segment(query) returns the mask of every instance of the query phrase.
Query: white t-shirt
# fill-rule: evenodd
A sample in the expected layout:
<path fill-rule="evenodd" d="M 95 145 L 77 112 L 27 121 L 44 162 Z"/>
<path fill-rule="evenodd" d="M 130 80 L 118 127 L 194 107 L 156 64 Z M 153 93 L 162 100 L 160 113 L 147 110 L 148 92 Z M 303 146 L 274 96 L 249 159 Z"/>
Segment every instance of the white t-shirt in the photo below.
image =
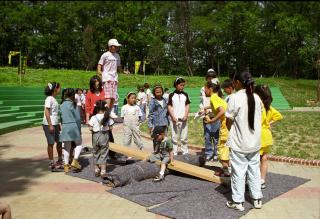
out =
<path fill-rule="evenodd" d="M 123 106 L 121 110 L 121 117 L 125 118 L 124 119 L 124 124 L 137 124 L 139 121 L 139 117 L 141 117 L 143 115 L 139 106 L 135 105 L 131 105 L 127 104 Z"/>
<path fill-rule="evenodd" d="M 168 105 L 171 105 L 173 109 L 173 113 L 175 118 L 177 119 L 181 119 L 185 116 L 186 106 L 186 105 L 190 104 L 190 101 L 187 93 L 183 92 L 184 91 L 180 92 L 175 91 L 169 95 Z"/>
<path fill-rule="evenodd" d="M 137 101 L 138 99 L 137 104 L 138 105 L 142 105 L 147 103 L 147 94 L 143 92 L 138 92 L 137 97 Z"/>
<path fill-rule="evenodd" d="M 118 81 L 117 67 L 122 65 L 121 64 L 120 57 L 118 53 L 111 53 L 110 51 L 106 51 L 108 52 L 103 53 L 98 63 L 100 65 L 102 65 L 102 82 L 113 81 Z"/>
<path fill-rule="evenodd" d="M 255 152 L 259 150 L 261 146 L 261 124 L 263 105 L 258 95 L 254 94 L 255 103 L 254 126 L 254 130 L 250 129 L 248 121 L 248 110 L 247 95 L 245 89 L 242 89 L 235 93 L 230 95 L 228 106 L 225 116 L 233 121 L 228 137 L 226 145 L 235 151 L 245 153 L 250 153 Z"/>
<path fill-rule="evenodd" d="M 77 106 L 81 106 L 83 104 L 83 100 L 84 96 L 83 94 L 79 95 L 80 94 L 75 94 L 75 99 L 77 103 Z"/>
<path fill-rule="evenodd" d="M 99 113 L 97 114 L 92 116 L 89 121 L 89 124 L 92 128 L 93 126 L 93 132 L 104 131 L 105 131 L 109 130 L 109 126 L 112 126 L 114 123 L 115 122 L 111 119 L 109 119 L 108 126 L 104 126 L 100 124 L 100 123 L 104 116 L 104 114 L 99 114 Z"/>
<path fill-rule="evenodd" d="M 49 108 L 51 123 L 53 125 L 58 125 L 59 121 L 58 119 L 59 107 L 57 100 L 52 96 L 47 96 L 46 100 L 45 98 L 45 103 L 44 108 Z M 45 125 L 49 125 L 45 116 L 45 114 L 44 112 L 43 123 Z"/>
<path fill-rule="evenodd" d="M 156 100 L 160 105 L 163 109 L 164 104 L 164 100 L 163 99 L 161 100 L 157 100 L 156 98 Z"/>

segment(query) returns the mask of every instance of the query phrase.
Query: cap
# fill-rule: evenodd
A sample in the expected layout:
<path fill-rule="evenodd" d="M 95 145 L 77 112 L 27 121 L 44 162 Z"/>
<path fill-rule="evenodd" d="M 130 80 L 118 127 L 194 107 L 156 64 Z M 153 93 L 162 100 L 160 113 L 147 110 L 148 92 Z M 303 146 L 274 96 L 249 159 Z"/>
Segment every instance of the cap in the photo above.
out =
<path fill-rule="evenodd" d="M 119 46 L 117 47 L 121 46 L 121 43 L 120 45 L 116 39 L 111 39 L 108 41 L 108 45 L 109 47 L 112 46 Z"/>
<path fill-rule="evenodd" d="M 165 133 L 166 132 L 166 128 L 168 127 L 164 126 L 156 126 L 153 130 L 151 136 L 153 138 L 154 138 L 158 135 L 162 133 Z"/>
<path fill-rule="evenodd" d="M 207 71 L 207 73 L 211 72 L 215 73 L 215 70 L 211 68 Z"/>

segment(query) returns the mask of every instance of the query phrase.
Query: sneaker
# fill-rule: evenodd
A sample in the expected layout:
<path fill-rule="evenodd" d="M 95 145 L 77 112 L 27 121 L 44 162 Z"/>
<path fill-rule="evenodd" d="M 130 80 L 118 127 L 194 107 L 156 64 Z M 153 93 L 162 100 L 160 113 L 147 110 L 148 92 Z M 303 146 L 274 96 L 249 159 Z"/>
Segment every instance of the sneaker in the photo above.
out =
<path fill-rule="evenodd" d="M 243 211 L 245 210 L 243 201 L 242 203 L 237 203 L 232 201 L 228 201 L 226 204 L 227 206 L 228 207 L 232 209 L 239 210 L 239 211 Z"/>
<path fill-rule="evenodd" d="M 115 119 L 117 119 L 119 117 L 113 112 L 110 113 L 110 118 Z"/>
<path fill-rule="evenodd" d="M 254 207 L 254 208 L 259 209 L 263 208 L 262 207 L 262 203 L 261 199 L 254 199 L 253 203 Z"/>
<path fill-rule="evenodd" d="M 266 183 L 262 183 L 261 185 L 261 189 L 266 189 L 267 185 L 266 187 Z"/>
<path fill-rule="evenodd" d="M 164 180 L 164 175 L 158 174 L 160 175 L 158 175 L 152 180 L 155 182 L 159 182 L 163 180 Z"/>
<path fill-rule="evenodd" d="M 68 164 L 64 164 L 63 166 L 65 174 L 66 172 L 67 174 L 70 170 L 70 165 Z"/>
<path fill-rule="evenodd" d="M 71 166 L 77 170 L 81 170 L 81 168 L 82 168 L 80 164 L 77 160 L 73 159 L 72 164 L 71 162 Z"/>

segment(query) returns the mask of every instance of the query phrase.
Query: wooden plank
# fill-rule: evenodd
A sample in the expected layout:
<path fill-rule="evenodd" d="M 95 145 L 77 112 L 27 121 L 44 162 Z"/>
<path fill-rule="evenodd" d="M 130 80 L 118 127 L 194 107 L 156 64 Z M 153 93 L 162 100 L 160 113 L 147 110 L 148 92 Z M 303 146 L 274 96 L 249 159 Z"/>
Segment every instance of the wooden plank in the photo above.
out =
<path fill-rule="evenodd" d="M 214 171 L 200 167 L 183 162 L 175 160 L 173 165 L 168 164 L 168 168 L 172 170 L 180 172 L 200 178 L 211 182 L 218 183 L 223 183 L 225 180 L 222 178 L 214 175 Z M 126 156 L 133 157 L 137 159 L 142 160 L 146 159 L 149 155 L 149 153 L 132 148 L 113 143 L 109 143 L 109 149 L 115 152 L 126 155 Z"/>

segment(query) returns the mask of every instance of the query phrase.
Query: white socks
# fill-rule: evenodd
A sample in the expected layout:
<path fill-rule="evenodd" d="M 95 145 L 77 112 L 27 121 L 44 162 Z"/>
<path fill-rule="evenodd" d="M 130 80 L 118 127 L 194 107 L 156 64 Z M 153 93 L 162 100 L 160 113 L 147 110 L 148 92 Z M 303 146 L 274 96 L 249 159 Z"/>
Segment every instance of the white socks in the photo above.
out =
<path fill-rule="evenodd" d="M 160 175 L 164 175 L 164 171 L 160 171 Z"/>
<path fill-rule="evenodd" d="M 64 142 L 63 149 L 63 156 L 64 164 L 69 164 L 69 160 L 71 147 L 71 142 Z M 77 145 L 74 150 L 74 159 L 78 159 L 80 155 L 82 149 L 82 145 L 80 144 L 81 145 Z"/>
<path fill-rule="evenodd" d="M 77 145 L 74 150 L 74 159 L 78 160 L 79 157 L 82 149 L 82 145 Z"/>

